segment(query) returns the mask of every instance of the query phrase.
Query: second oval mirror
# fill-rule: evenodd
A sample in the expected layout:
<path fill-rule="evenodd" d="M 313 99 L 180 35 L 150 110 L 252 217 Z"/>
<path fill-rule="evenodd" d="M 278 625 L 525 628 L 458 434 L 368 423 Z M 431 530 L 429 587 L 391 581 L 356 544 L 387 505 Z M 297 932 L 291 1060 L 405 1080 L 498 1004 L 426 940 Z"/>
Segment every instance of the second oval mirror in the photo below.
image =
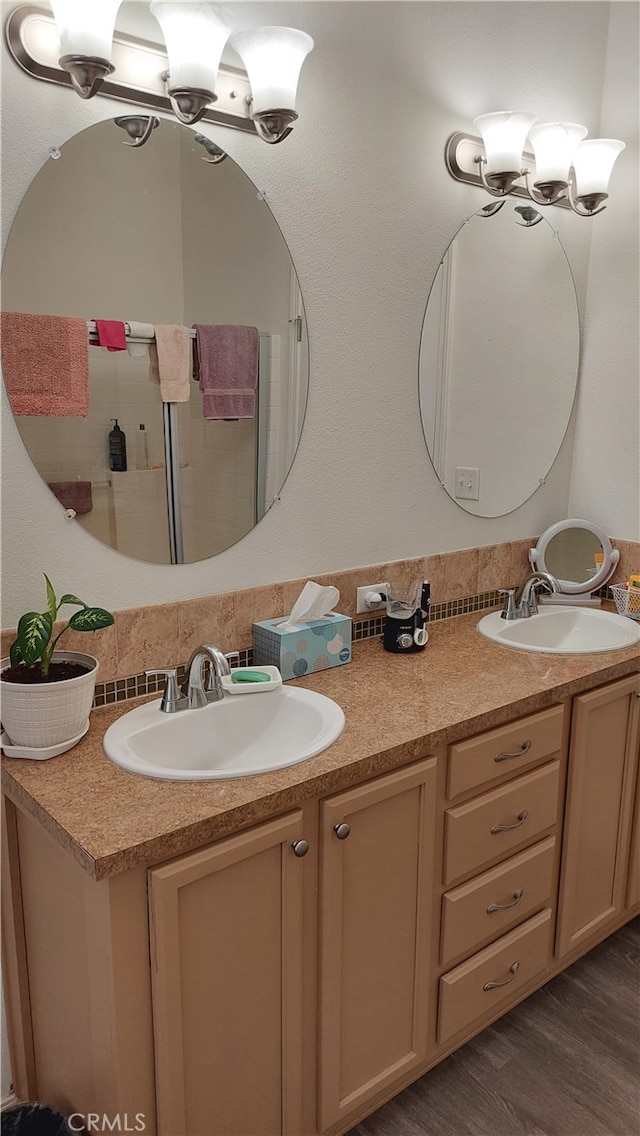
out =
<path fill-rule="evenodd" d="M 204 418 L 200 388 L 192 381 L 189 402 L 174 403 L 171 423 L 157 384 L 149 381 L 149 353 L 143 344 L 113 353 L 90 346 L 90 392 L 88 417 L 15 416 L 21 436 L 44 481 L 91 535 L 130 556 L 157 563 L 188 562 L 211 557 L 236 542 L 254 527 L 280 491 L 297 449 L 307 399 L 308 355 L 304 311 L 292 260 L 278 225 L 255 186 L 234 161 L 192 129 L 161 119 L 142 147 L 129 146 L 127 134 L 112 121 L 98 123 L 68 141 L 35 177 L 16 215 L 3 261 L 2 310 L 163 325 L 238 325 L 256 327 L 260 333 L 257 395 L 253 417 L 234 420 Z M 126 441 L 126 469 L 111 467 L 108 438 L 116 418 Z M 173 501 L 167 490 L 166 466 L 174 466 L 180 487 Z"/>
<path fill-rule="evenodd" d="M 462 507 L 475 515 L 490 517 L 506 514 L 524 503 L 545 479 L 557 455 L 569 421 L 577 383 L 579 356 L 579 321 L 575 288 L 568 262 L 555 230 L 538 211 L 509 200 L 483 208 L 462 225 L 446 252 L 430 292 L 422 332 L 419 372 L 421 417 L 429 455 L 445 491 Z"/>

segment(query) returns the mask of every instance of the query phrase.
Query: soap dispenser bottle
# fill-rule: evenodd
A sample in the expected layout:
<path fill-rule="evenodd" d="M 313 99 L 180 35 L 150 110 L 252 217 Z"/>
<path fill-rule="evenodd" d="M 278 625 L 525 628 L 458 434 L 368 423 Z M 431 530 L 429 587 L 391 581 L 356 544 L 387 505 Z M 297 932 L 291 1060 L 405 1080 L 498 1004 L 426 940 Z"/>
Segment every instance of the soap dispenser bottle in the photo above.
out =
<path fill-rule="evenodd" d="M 113 419 L 114 427 L 109 433 L 109 456 L 110 470 L 118 472 L 127 471 L 126 436 L 119 426 L 117 419 Z"/>
<path fill-rule="evenodd" d="M 140 423 L 138 432 L 136 438 L 136 468 L 139 470 L 147 470 L 149 467 L 148 443 L 145 423 Z"/>

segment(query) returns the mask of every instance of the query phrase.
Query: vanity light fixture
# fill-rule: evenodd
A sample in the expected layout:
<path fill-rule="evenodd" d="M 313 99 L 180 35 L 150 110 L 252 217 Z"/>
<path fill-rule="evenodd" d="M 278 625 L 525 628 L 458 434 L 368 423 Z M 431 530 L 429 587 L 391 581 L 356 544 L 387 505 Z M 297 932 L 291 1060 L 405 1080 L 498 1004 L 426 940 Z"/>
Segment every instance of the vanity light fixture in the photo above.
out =
<path fill-rule="evenodd" d="M 522 221 L 516 221 L 516 223 L 524 227 L 533 227 L 543 220 L 542 213 L 540 213 L 531 206 L 521 205 L 520 206 L 516 206 L 514 211 L 522 217 Z"/>
<path fill-rule="evenodd" d="M 154 116 L 131 115 L 118 117 L 114 120 L 116 125 L 125 131 L 131 140 L 130 142 L 124 142 L 125 145 L 136 148 L 139 148 L 145 144 L 151 135 L 152 131 L 159 126 L 159 119 Z"/>
<path fill-rule="evenodd" d="M 231 37 L 231 45 L 241 57 L 247 71 L 252 91 L 251 117 L 261 138 L 269 144 L 279 143 L 291 133 L 293 123 L 298 116 L 294 108 L 300 73 L 304 60 L 314 46 L 314 40 L 305 33 L 296 29 L 277 27 L 262 27 L 241 32 Z"/>
<path fill-rule="evenodd" d="M 244 63 L 247 72 L 220 61 L 231 32 L 208 0 L 152 0 L 149 6 L 158 23 L 165 44 L 151 43 L 113 30 L 121 0 L 50 0 L 53 13 L 34 7 L 17 7 L 6 20 L 6 39 L 13 58 L 30 76 L 74 88 L 84 100 L 98 93 L 148 109 L 172 111 L 179 120 L 190 125 L 202 120 L 257 134 L 271 146 L 288 136 L 298 116 L 295 107 L 298 80 L 304 59 L 314 46 L 312 37 L 297 29 L 268 27 L 239 31 L 229 41 Z M 132 116 L 125 116 L 120 124 L 139 147 L 137 127 L 125 124 Z"/>
<path fill-rule="evenodd" d="M 208 157 L 203 156 L 201 160 L 209 164 L 218 164 L 224 160 L 227 156 L 226 152 L 207 137 L 201 134 L 195 134 L 194 141 L 203 147 L 207 153 Z"/>
<path fill-rule="evenodd" d="M 457 180 L 481 186 L 494 197 L 504 197 L 511 194 L 528 198 L 540 206 L 555 204 L 570 208 L 581 216 L 594 216 L 605 208 L 603 202 L 608 198 L 608 183 L 616 157 L 625 147 L 624 142 L 611 139 L 585 139 L 587 128 L 577 123 L 556 122 L 534 125 L 537 116 L 523 112 L 502 111 L 478 116 L 473 120 L 482 137 L 478 138 L 458 133 L 451 136 L 447 144 L 445 159 L 450 174 Z M 524 149 L 528 137 L 533 153 Z"/>
<path fill-rule="evenodd" d="M 216 81 L 223 50 L 231 30 L 220 20 L 210 3 L 180 3 L 151 0 L 150 9 L 160 26 L 169 56 L 169 69 L 164 75 L 167 83 L 167 91 L 175 116 L 183 123 L 191 125 L 200 120 L 210 104 L 216 101 Z"/>
<path fill-rule="evenodd" d="M 122 0 L 102 0 L 98 3 L 88 3 L 84 0 L 50 0 L 60 39 L 60 51 L 59 66 L 69 73 L 74 90 L 83 99 L 91 98 L 97 93 L 105 77 L 115 70 L 111 60 L 111 49 L 117 13 Z"/>

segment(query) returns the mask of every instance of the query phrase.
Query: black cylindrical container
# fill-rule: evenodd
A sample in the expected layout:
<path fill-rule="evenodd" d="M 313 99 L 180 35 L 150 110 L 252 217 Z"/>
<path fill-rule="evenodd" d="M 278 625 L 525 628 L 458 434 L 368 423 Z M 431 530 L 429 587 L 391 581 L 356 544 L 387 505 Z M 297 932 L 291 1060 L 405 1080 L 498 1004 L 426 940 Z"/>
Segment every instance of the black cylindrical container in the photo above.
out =
<path fill-rule="evenodd" d="M 114 419 L 115 426 L 109 433 L 109 457 L 110 469 L 113 471 L 122 472 L 127 470 L 126 438 L 124 433 L 118 425 L 118 420 Z"/>

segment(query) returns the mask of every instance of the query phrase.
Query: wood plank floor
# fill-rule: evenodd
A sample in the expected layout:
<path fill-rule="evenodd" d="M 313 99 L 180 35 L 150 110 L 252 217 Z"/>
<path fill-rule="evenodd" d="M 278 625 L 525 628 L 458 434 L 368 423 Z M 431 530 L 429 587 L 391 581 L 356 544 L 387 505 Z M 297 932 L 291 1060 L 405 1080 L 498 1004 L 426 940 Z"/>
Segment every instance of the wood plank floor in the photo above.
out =
<path fill-rule="evenodd" d="M 623 928 L 363 1122 L 351 1130 L 350 1136 L 638 1136 L 640 1132 L 640 917 Z"/>

